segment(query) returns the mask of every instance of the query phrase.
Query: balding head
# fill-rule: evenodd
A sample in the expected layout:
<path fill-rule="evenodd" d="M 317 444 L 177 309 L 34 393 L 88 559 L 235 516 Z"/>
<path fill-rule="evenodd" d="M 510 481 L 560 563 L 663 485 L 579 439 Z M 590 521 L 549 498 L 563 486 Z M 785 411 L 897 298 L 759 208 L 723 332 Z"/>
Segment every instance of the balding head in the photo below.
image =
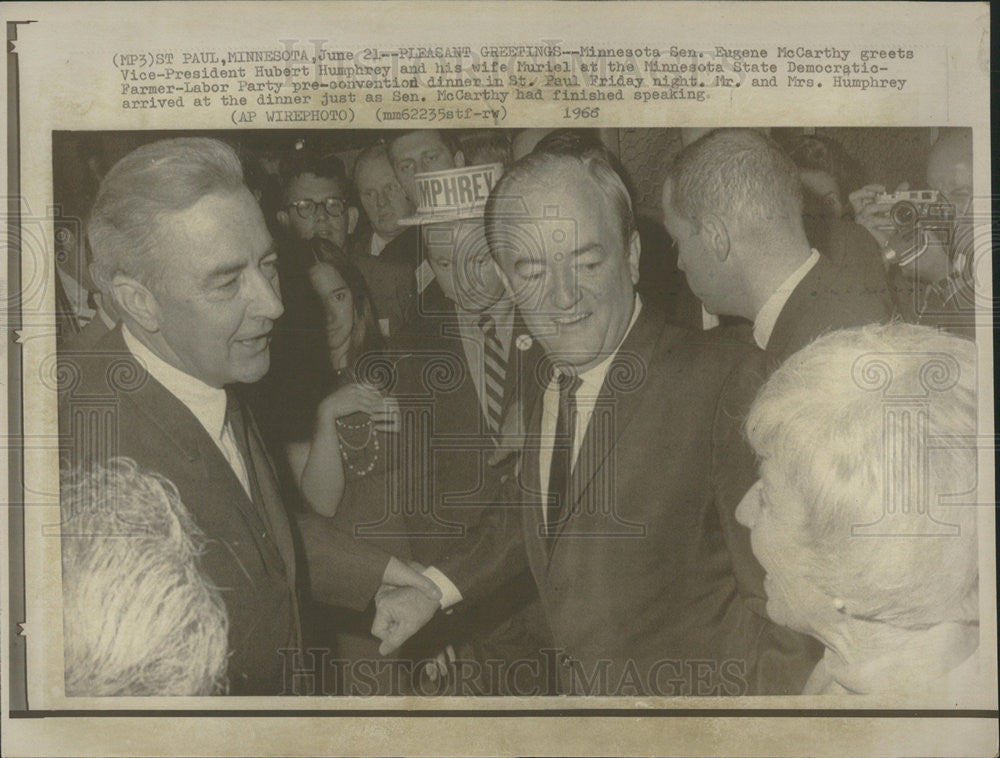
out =
<path fill-rule="evenodd" d="M 711 313 L 755 319 L 760 307 L 811 253 L 802 224 L 802 191 L 797 168 L 783 150 L 767 136 L 750 129 L 724 129 L 708 133 L 683 149 L 670 164 L 663 192 L 664 224 L 678 246 L 678 265 L 685 273 L 690 287 Z"/>
<path fill-rule="evenodd" d="M 967 128 L 955 128 L 942 130 L 929 155 L 927 170 L 928 186 L 944 194 L 948 200 L 956 205 L 959 214 L 965 214 L 973 195 L 972 131 Z"/>
<path fill-rule="evenodd" d="M 768 137 L 752 129 L 721 129 L 706 134 L 681 151 L 668 169 L 668 182 L 674 210 L 689 221 L 696 223 L 707 214 L 714 214 L 727 220 L 731 227 L 801 227 L 802 197 L 800 181 L 796 167 L 784 151 Z"/>

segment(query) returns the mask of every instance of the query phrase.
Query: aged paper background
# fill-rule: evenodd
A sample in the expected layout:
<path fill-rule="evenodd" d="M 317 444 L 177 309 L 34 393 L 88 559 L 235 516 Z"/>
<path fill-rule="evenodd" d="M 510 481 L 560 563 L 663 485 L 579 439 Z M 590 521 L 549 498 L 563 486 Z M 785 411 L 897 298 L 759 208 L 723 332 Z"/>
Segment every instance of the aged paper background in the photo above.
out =
<path fill-rule="evenodd" d="M 51 250 L 52 134 L 54 130 L 286 128 L 368 128 L 502 126 L 708 127 L 713 126 L 971 126 L 974 130 L 977 188 L 990 187 L 988 6 L 978 3 L 510 3 L 472 2 L 208 3 L 7 4 L 2 15 L 16 26 L 17 71 L 13 123 L 19 128 L 20 187 L 23 230 L 21 267 L 22 365 L 26 541 L 28 702 L 31 710 L 51 712 L 47 718 L 3 717 L 5 754 L 256 754 L 279 755 L 336 754 L 867 754 L 980 755 L 996 751 L 996 668 L 984 673 L 983 686 L 957 702 L 917 703 L 884 698 L 598 699 L 391 699 L 297 698 L 68 700 L 62 696 L 59 540 L 45 530 L 58 521 L 55 393 L 53 389 L 53 284 L 43 251 Z M 892 75 L 908 80 L 903 89 L 731 87 L 704 100 L 658 100 L 587 103 L 541 103 L 509 97 L 495 119 L 472 123 L 426 112 L 409 121 L 379 122 L 375 105 L 353 104 L 347 122 L 242 122 L 240 113 L 261 109 L 214 102 L 197 108 L 188 95 L 183 108 L 122 109 L 123 57 L 201 51 L 377 48 L 468 45 L 595 46 L 610 48 L 669 47 L 700 50 L 793 47 L 913 50 L 914 59 L 895 62 Z M 994 510 L 981 508 L 982 649 L 996 648 Z M 980 435 L 987 440 L 993 429 L 992 336 L 986 311 L 980 325 Z M 993 450 L 984 445 L 980 459 L 980 503 L 993 500 Z M 144 717 L 133 713 L 147 708 L 224 710 L 216 715 Z M 599 105 L 598 118 L 566 120 L 566 106 Z M 9 650 L 9 583 L 3 581 L 3 658 Z M 130 710 L 128 717 L 70 716 L 66 710 Z M 842 716 L 784 715 L 781 709 L 847 710 Z M 954 708 L 994 712 L 994 718 L 945 716 Z M 925 718 L 904 717 L 899 708 L 940 708 Z M 572 715 L 576 709 L 627 709 L 622 714 Z M 863 714 L 862 709 L 896 709 L 892 718 Z M 3 702 L 10 703 L 9 667 L 4 665 Z M 321 93 L 305 92 L 313 100 L 296 108 L 319 108 Z M 977 210 L 989 213 L 989 198 L 982 193 Z M 269 717 L 280 710 L 316 713 Z M 421 709 L 406 718 L 387 712 Z M 690 716 L 660 709 L 697 709 Z M 988 263 L 980 270 L 989 284 L 992 274 Z M 3 544 L 9 539 L 4 508 Z M 753 717 L 733 712 L 751 708 Z"/>

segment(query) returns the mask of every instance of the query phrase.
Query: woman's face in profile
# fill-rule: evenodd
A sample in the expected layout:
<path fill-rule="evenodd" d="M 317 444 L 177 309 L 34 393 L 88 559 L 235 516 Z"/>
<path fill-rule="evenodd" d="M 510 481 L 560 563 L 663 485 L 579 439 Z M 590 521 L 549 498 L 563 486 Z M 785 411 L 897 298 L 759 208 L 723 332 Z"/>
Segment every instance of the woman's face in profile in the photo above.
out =
<path fill-rule="evenodd" d="M 346 346 L 350 341 L 354 325 L 354 311 L 353 296 L 344 279 L 332 264 L 321 262 L 314 265 L 309 271 L 310 282 L 322 301 L 326 319 L 326 333 L 328 346 L 333 350 Z"/>
<path fill-rule="evenodd" d="M 766 611 L 774 622 L 807 634 L 813 627 L 812 620 L 825 602 L 825 595 L 808 579 L 809 551 L 800 541 L 797 520 L 801 515 L 801 507 L 797 505 L 790 491 L 776 486 L 766 486 L 762 478 L 747 492 L 736 511 L 736 519 L 751 530 L 751 545 L 755 556 L 766 572 L 764 587 L 767 598 Z"/>

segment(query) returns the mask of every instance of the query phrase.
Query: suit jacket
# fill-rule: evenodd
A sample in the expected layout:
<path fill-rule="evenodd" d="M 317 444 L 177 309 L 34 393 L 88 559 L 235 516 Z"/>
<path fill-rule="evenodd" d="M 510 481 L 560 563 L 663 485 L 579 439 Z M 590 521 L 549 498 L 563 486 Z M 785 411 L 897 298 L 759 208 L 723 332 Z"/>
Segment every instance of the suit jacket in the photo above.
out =
<path fill-rule="evenodd" d="M 533 574 L 556 649 L 555 660 L 561 692 L 579 694 L 705 695 L 800 691 L 820 652 L 810 640 L 773 624 L 763 611 L 762 570 L 750 551 L 748 531 L 735 522 L 734 509 L 755 477 L 754 460 L 738 434 L 741 414 L 761 378 L 758 358 L 750 346 L 714 339 L 667 324 L 663 314 L 646 305 L 609 370 L 573 470 L 569 508 L 556 538 L 543 538 L 538 464 L 541 399 L 536 402 L 522 459 L 520 506 L 495 510 L 468 551 L 453 554 L 439 566 L 469 601 L 526 562 Z"/>
<path fill-rule="evenodd" d="M 396 343 L 401 358 L 397 364 L 398 379 L 394 391 L 404 408 L 409 408 L 411 427 L 418 427 L 420 409 L 425 409 L 424 439 L 412 445 L 418 453 L 409 460 L 423 490 L 413 496 L 427 507 L 412 509 L 408 519 L 411 531 L 410 545 L 418 561 L 432 563 L 448 552 L 451 541 L 463 538 L 468 528 L 479 523 L 484 509 L 493 504 L 500 478 L 512 474 L 515 455 L 496 468 L 486 462 L 494 447 L 463 344 L 453 305 L 435 319 L 422 322 L 433 327 L 410 335 Z M 515 316 L 505 375 L 502 415 L 523 433 L 527 412 L 534 400 L 537 384 L 533 379 L 543 351 L 531 340 L 522 321 Z"/>
<path fill-rule="evenodd" d="M 410 226 L 390 241 L 389 241 L 378 258 L 393 263 L 403 264 L 409 267 L 411 271 L 416 271 L 422 260 L 420 245 L 420 226 Z"/>
<path fill-rule="evenodd" d="M 158 473 L 173 482 L 192 517 L 209 539 L 201 566 L 223 595 L 230 623 L 228 676 L 231 694 L 282 694 L 285 662 L 279 649 L 298 647 L 300 637 L 296 583 L 296 536 L 283 505 L 273 467 L 253 418 L 244 405 L 245 431 L 250 441 L 251 460 L 247 462 L 248 472 L 255 472 L 260 501 L 255 505 L 211 437 L 188 408 L 143 369 L 126 347 L 120 325 L 98 342 L 94 350 L 60 355 L 63 374 L 70 380 L 60 388 L 60 430 L 68 446 L 63 458 L 67 465 L 84 467 L 89 463 L 102 463 L 112 456 L 128 456 L 144 469 Z M 335 552 L 329 537 L 312 540 L 313 552 L 324 557 L 326 568 L 353 561 Z"/>
<path fill-rule="evenodd" d="M 363 276 L 371 291 L 376 318 L 380 320 L 387 320 L 389 329 L 388 336 L 397 336 L 410 318 L 415 307 L 416 285 L 413 268 L 404 261 L 385 257 L 385 249 L 379 257 L 374 257 L 369 253 L 372 235 L 370 231 L 353 239 L 349 245 L 349 253 Z"/>
<path fill-rule="evenodd" d="M 897 312 L 887 288 L 884 272 L 872 273 L 852 264 L 852 256 L 845 256 L 838 262 L 822 255 L 819 260 L 790 295 L 776 321 L 765 350 L 765 359 L 769 370 L 775 369 L 789 356 L 826 332 L 888 321 Z"/>

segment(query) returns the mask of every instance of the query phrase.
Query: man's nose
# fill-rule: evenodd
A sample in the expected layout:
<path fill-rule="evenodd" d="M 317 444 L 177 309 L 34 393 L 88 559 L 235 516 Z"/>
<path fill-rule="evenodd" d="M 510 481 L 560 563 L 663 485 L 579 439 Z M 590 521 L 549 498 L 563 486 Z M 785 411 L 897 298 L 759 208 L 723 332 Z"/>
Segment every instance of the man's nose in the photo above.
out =
<path fill-rule="evenodd" d="M 253 316 L 274 321 L 283 313 L 284 309 L 281 298 L 278 278 L 269 279 L 258 271 L 254 277 L 254 281 L 250 304 L 250 312 Z"/>
<path fill-rule="evenodd" d="M 565 266 L 552 269 L 551 274 L 550 296 L 552 303 L 557 309 L 568 310 L 576 304 L 579 298 L 578 284 L 575 270 L 571 267 Z"/>
<path fill-rule="evenodd" d="M 759 508 L 761 483 L 758 480 L 748 491 L 739 504 L 736 510 L 735 516 L 738 522 L 750 529 L 754 528 L 757 512 Z"/>

